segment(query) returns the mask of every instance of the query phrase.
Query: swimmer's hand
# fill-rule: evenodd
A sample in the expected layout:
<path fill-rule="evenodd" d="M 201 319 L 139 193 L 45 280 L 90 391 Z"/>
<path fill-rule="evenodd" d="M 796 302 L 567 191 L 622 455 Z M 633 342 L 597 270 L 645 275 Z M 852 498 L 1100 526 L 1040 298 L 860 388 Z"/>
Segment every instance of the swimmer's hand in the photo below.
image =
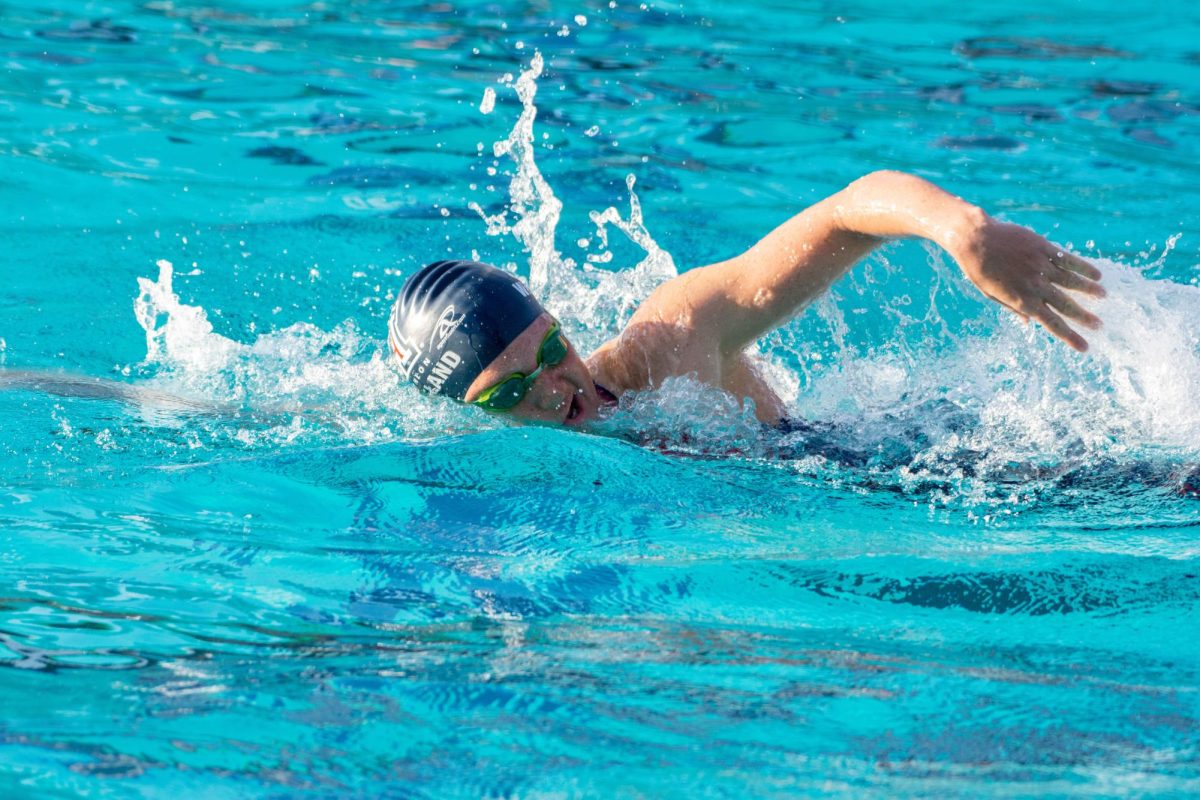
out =
<path fill-rule="evenodd" d="M 1098 317 L 1080 306 L 1067 292 L 1072 291 L 1098 298 L 1105 296 L 1100 271 L 1086 260 L 1067 252 L 1028 229 L 1018 225 L 1001 222 L 981 214 L 965 232 L 955 238 L 954 246 L 947 248 L 968 277 L 984 294 L 1028 321 L 1036 320 L 1052 334 L 1080 352 L 1087 351 L 1088 342 L 1067 324 L 1069 320 L 1091 329 L 1098 329 L 1102 323 Z"/>

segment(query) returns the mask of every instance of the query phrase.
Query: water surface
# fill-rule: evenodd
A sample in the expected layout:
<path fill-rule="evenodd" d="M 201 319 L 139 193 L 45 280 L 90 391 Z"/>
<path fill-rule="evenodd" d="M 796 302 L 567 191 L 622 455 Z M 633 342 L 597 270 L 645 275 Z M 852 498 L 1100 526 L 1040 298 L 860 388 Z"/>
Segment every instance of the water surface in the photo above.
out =
<path fill-rule="evenodd" d="M 401 797 L 558 796 L 1188 796 L 1200 792 L 1200 651 L 1197 647 L 1200 426 L 1200 254 L 1193 239 L 1200 79 L 1196 10 L 1054 0 L 975 9 L 949 3 L 513 3 L 85 2 L 62 11 L 25 0 L 0 4 L 1 227 L 7 250 L 0 272 L 0 480 L 0 791 L 7 796 Z M 942 254 L 913 243 L 887 247 L 759 349 L 807 432 L 764 433 L 721 396 L 684 381 L 626 402 L 603 436 L 504 426 L 480 413 L 430 401 L 402 386 L 384 358 L 386 312 L 403 277 L 435 257 L 479 255 L 526 276 L 582 346 L 602 342 L 663 277 L 735 254 L 802 207 L 879 167 L 910 170 L 1098 261 L 1110 292 L 1091 354 L 1076 355 L 983 302 Z"/>

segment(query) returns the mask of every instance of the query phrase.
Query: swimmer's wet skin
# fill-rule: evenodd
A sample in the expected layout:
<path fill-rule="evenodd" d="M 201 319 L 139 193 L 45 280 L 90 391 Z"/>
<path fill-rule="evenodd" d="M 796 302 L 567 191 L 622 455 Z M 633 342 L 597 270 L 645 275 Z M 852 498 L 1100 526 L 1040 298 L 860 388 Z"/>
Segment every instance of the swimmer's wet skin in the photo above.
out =
<path fill-rule="evenodd" d="M 1087 351 L 1087 342 L 1067 321 L 1096 330 L 1101 322 L 1067 293 L 1104 297 L 1099 269 L 1023 227 L 994 220 L 979 208 L 915 176 L 887 171 L 871 173 L 785 222 L 740 256 L 683 273 L 659 286 L 637 310 L 622 332 L 582 359 L 519 279 L 500 269 L 476 262 L 444 261 L 429 265 L 408 278 L 392 310 L 388 343 L 403 376 L 424 391 L 499 411 L 521 420 L 579 426 L 595 419 L 601 407 L 624 393 L 657 388 L 667 378 L 689 375 L 753 403 L 758 420 L 775 426 L 785 419 L 783 404 L 745 349 L 819 296 L 873 249 L 890 239 L 917 236 L 945 248 L 980 292 L 1028 321 L 1033 319 L 1076 350 Z"/>
<path fill-rule="evenodd" d="M 26 370 L 0 370 L 0 390 L 34 390 L 61 397 L 113 400 L 141 407 L 151 407 L 190 413 L 236 413 L 237 409 L 227 409 L 138 386 L 133 386 L 108 379 L 57 372 Z"/>

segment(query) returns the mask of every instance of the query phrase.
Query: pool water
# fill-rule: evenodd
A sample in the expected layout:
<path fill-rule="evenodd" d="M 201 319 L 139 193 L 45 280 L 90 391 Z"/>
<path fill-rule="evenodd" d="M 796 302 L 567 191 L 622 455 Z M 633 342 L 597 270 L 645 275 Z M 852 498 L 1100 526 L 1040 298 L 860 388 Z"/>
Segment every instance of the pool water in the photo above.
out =
<path fill-rule="evenodd" d="M 1200 167 L 1200 12 L 1191 6 L 1015 0 L 1009 3 L 671 3 L 115 2 L 1 4 L 0 232 L 0 636 L 0 797 L 295 797 L 1196 796 L 1200 786 L 1200 261 L 1193 208 Z M 880 167 L 915 172 L 1096 261 L 1109 290 L 1090 354 L 1080 356 L 982 300 L 941 252 L 914 242 L 886 246 L 798 318 L 757 345 L 773 380 L 807 428 L 786 434 L 763 430 L 729 398 L 683 379 L 624 402 L 594 435 L 508 425 L 403 387 L 385 359 L 386 315 L 402 278 L 430 259 L 477 256 L 525 276 L 583 349 L 610 337 L 655 284 L 675 273 L 736 254 L 799 209 Z"/>

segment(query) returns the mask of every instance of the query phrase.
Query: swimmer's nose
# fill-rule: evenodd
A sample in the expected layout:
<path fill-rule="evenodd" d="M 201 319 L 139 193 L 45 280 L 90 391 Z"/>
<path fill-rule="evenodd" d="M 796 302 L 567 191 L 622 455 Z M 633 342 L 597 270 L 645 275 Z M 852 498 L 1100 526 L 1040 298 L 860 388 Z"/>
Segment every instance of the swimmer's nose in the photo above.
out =
<path fill-rule="evenodd" d="M 547 370 L 536 380 L 531 388 L 532 399 L 535 406 L 541 410 L 550 411 L 561 411 L 569 401 L 572 393 L 571 389 L 556 370 Z"/>

